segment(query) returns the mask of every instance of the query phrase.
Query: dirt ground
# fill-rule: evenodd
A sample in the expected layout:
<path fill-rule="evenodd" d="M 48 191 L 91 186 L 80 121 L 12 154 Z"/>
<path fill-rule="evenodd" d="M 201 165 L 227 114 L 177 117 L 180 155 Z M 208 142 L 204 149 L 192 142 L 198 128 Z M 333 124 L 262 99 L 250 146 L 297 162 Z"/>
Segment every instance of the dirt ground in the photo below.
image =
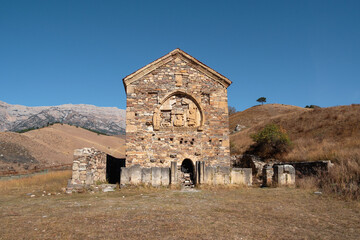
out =
<path fill-rule="evenodd" d="M 359 239 L 360 233 L 360 202 L 338 200 L 331 196 L 317 195 L 310 191 L 300 189 L 282 188 L 255 188 L 201 189 L 200 191 L 186 192 L 178 190 L 137 188 L 124 189 L 106 193 L 87 193 L 67 195 L 58 193 L 47 186 L 43 188 L 53 193 L 50 196 L 38 186 L 30 186 L 26 189 L 0 191 L 0 239 Z"/>

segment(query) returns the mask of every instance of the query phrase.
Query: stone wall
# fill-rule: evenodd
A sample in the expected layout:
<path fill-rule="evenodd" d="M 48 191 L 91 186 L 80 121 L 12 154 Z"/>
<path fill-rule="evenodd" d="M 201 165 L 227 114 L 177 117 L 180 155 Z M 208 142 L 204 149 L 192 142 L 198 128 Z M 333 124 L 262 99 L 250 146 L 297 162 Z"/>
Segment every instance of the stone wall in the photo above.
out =
<path fill-rule="evenodd" d="M 156 61 L 149 66 L 145 66 L 150 70 L 138 70 L 144 72 L 139 78 L 139 73 L 124 79 L 127 94 L 126 125 L 126 156 L 127 166 L 136 165 L 143 167 L 170 167 L 171 162 L 175 161 L 180 165 L 184 159 L 190 159 L 194 162 L 199 161 L 205 161 L 206 166 L 230 166 L 227 89 L 229 83 L 223 83 L 219 77 L 202 67 L 194 60 L 188 57 L 180 50 L 172 52 L 167 58 L 161 58 L 161 64 Z"/>
<path fill-rule="evenodd" d="M 71 184 L 88 185 L 92 185 L 98 182 L 106 182 L 106 153 L 97 150 L 93 148 L 84 148 L 82 149 L 78 149 L 74 150 L 74 157 L 72 171 L 72 175 Z"/>
<path fill-rule="evenodd" d="M 141 184 L 154 186 L 158 186 L 181 185 L 181 180 L 176 176 L 180 176 L 180 171 L 176 167 L 168 168 L 150 167 L 152 168 L 143 168 L 139 165 L 135 165 L 128 168 L 121 168 L 121 185 L 137 185 Z M 249 168 L 241 168 L 219 167 L 205 167 L 201 168 L 201 165 L 197 170 L 195 174 L 197 175 L 196 184 L 215 185 L 227 185 L 231 184 L 236 185 L 245 185 L 249 186 L 252 185 L 252 170 Z"/>
<path fill-rule="evenodd" d="M 275 164 L 273 165 L 269 164 L 264 167 L 263 172 L 263 186 L 294 186 L 295 184 L 295 169 L 292 165 L 282 164 Z"/>
<path fill-rule="evenodd" d="M 140 165 L 134 165 L 126 169 L 125 167 L 121 168 L 120 184 L 123 185 L 137 185 L 141 184 L 155 186 L 155 187 L 162 186 L 169 186 L 171 182 L 170 169 L 171 168 L 158 168 L 160 167 L 144 168 L 140 167 Z"/>

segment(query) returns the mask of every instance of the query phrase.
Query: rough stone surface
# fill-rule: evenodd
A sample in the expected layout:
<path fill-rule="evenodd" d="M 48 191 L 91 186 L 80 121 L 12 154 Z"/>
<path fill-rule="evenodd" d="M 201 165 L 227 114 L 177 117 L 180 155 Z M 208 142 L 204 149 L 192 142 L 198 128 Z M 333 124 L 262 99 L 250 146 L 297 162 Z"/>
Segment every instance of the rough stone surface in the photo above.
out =
<path fill-rule="evenodd" d="M 129 169 L 130 180 L 130 184 L 136 185 L 141 183 L 142 175 L 142 171 L 140 166 L 138 165 L 133 165 L 135 166 L 131 166 Z"/>
<path fill-rule="evenodd" d="M 106 154 L 93 148 L 84 148 L 82 149 L 78 149 L 74 150 L 74 158 L 72 170 L 72 175 L 71 184 L 86 185 L 91 185 L 97 182 L 106 182 Z"/>
<path fill-rule="evenodd" d="M 170 183 L 170 169 L 168 168 L 161 168 L 161 185 L 164 186 L 168 186 Z"/>
<path fill-rule="evenodd" d="M 190 159 L 194 162 L 199 161 L 204 161 L 206 166 L 230 166 L 230 160 L 228 118 L 227 88 L 231 82 L 224 77 L 200 63 L 182 51 L 177 49 L 160 59 L 148 65 L 123 79 L 127 95 L 126 124 L 126 150 L 127 166 L 138 164 L 144 167 L 165 167 L 170 168 L 171 162 L 176 161 L 180 166 L 184 159 Z"/>
<path fill-rule="evenodd" d="M 264 188 L 266 185 L 267 187 L 272 186 L 273 182 L 274 171 L 273 168 L 273 164 L 268 164 L 264 166 L 263 171 L 263 184 Z"/>
<path fill-rule="evenodd" d="M 152 167 L 151 170 L 152 178 L 151 185 L 154 186 L 160 186 L 161 184 L 161 177 L 162 175 L 161 168 L 156 167 Z"/>
<path fill-rule="evenodd" d="M 295 169 L 293 166 L 289 165 L 274 165 L 274 181 L 277 185 L 278 186 L 291 186 L 295 185 Z"/>

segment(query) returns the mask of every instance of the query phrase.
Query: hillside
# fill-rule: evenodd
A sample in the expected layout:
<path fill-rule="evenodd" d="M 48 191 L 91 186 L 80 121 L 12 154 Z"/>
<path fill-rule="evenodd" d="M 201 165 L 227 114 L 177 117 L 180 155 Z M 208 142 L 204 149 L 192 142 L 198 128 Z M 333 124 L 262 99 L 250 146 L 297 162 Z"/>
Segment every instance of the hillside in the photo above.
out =
<path fill-rule="evenodd" d="M 40 128 L 46 126 L 50 123 L 62 123 L 77 126 L 111 135 L 125 134 L 125 115 L 126 111 L 115 107 L 99 107 L 91 105 L 80 104 L 80 105 L 67 104 L 58 106 L 52 106 L 30 107 L 19 105 L 12 105 L 0 101 L 0 131 L 7 131 L 16 132 L 28 129 Z"/>
<path fill-rule="evenodd" d="M 237 124 L 241 124 L 247 126 L 244 130 L 232 134 L 230 137 L 232 145 L 233 153 L 243 153 L 253 143 L 249 135 L 256 132 L 269 123 L 274 123 L 279 125 L 286 130 L 293 143 L 293 147 L 289 154 L 282 160 L 293 161 L 302 161 L 326 159 L 330 159 L 334 161 L 339 161 L 339 159 L 360 159 L 360 105 L 329 107 L 330 108 L 309 109 L 277 104 L 267 104 L 262 106 L 256 106 L 230 116 L 230 126 L 233 127 Z"/>
<path fill-rule="evenodd" d="M 56 124 L 40 129 L 31 131 L 24 133 L 18 133 L 4 132 L 0 133 L 0 174 L 3 174 L 12 169 L 17 172 L 21 172 L 38 168 L 43 168 L 72 163 L 74 149 L 86 147 L 94 147 L 115 157 L 124 157 L 125 149 L 125 138 L 120 136 L 107 136 L 99 134 L 80 128 L 63 124 Z"/>

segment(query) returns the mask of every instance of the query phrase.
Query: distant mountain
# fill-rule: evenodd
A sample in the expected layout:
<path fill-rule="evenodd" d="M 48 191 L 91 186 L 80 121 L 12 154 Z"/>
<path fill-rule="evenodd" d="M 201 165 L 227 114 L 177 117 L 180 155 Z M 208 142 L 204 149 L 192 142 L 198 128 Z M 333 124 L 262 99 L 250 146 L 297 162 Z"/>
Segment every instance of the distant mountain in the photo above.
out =
<path fill-rule="evenodd" d="M 13 105 L 0 101 L 0 131 L 6 131 L 17 132 L 29 129 L 43 127 L 53 123 L 62 123 L 76 126 L 88 129 L 110 135 L 116 135 L 125 134 L 125 119 L 126 111 L 115 107 L 100 107 L 82 104 L 78 105 L 69 104 L 53 106 L 30 107 L 19 105 Z"/>

